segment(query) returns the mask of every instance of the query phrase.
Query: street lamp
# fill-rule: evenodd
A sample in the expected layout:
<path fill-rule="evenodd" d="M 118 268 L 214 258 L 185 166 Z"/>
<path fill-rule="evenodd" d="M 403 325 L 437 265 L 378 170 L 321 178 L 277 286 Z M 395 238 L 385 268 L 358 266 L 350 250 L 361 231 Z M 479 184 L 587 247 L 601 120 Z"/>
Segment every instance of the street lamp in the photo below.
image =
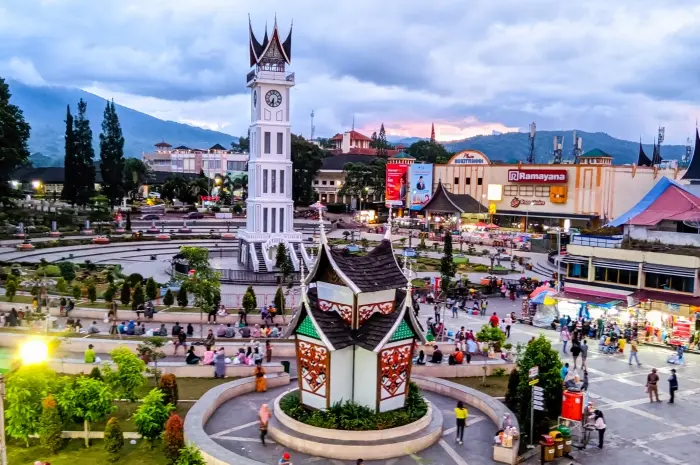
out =
<path fill-rule="evenodd" d="M 48 344 L 42 339 L 35 338 L 27 341 L 20 347 L 20 357 L 23 365 L 43 364 L 48 358 Z"/>

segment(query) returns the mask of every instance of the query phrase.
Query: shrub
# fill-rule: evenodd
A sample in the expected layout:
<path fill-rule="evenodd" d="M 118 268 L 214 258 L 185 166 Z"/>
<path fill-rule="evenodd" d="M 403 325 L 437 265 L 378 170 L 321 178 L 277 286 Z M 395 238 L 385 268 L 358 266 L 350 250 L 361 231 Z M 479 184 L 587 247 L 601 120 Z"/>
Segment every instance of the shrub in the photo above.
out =
<path fill-rule="evenodd" d="M 184 427 L 182 419 L 176 414 L 172 413 L 165 424 L 165 431 L 163 436 L 164 444 L 164 454 L 167 459 L 169 464 L 174 464 L 178 459 L 180 455 L 180 451 L 184 446 Z"/>
<path fill-rule="evenodd" d="M 128 305 L 130 301 L 131 295 L 131 289 L 128 280 L 126 280 L 123 284 L 121 290 L 120 296 L 120 300 L 123 305 Z"/>
<path fill-rule="evenodd" d="M 56 277 L 61 276 L 61 270 L 58 266 L 54 265 L 46 265 L 48 266 L 42 268 L 42 275 L 44 275 L 48 277 Z"/>
<path fill-rule="evenodd" d="M 242 300 L 242 305 L 245 311 L 249 313 L 255 310 L 257 306 L 257 302 L 255 293 L 253 287 L 249 286 L 246 291 Z"/>
<path fill-rule="evenodd" d="M 174 297 L 170 289 L 168 289 L 165 294 L 163 300 L 164 305 L 168 306 L 172 306 L 174 303 Z"/>
<path fill-rule="evenodd" d="M 482 342 L 491 342 L 498 343 L 501 345 L 499 347 L 503 345 L 505 341 L 505 335 L 498 327 L 494 327 L 489 324 L 484 324 L 481 329 L 476 335 L 477 341 Z"/>
<path fill-rule="evenodd" d="M 98 366 L 94 366 L 88 376 L 88 377 L 99 380 L 103 380 L 103 377 L 101 372 Z"/>
<path fill-rule="evenodd" d="M 104 367 L 105 374 L 105 378 L 107 382 L 119 398 L 125 398 L 133 402 L 137 399 L 135 391 L 145 383 L 145 378 L 143 374 L 146 367 L 145 363 L 135 354 L 130 349 L 123 347 L 119 347 L 110 352 L 110 356 L 112 360 L 117 366 L 117 370 L 113 371 L 109 366 Z"/>
<path fill-rule="evenodd" d="M 175 374 L 167 373 L 160 378 L 159 389 L 163 392 L 164 403 L 168 404 L 169 403 L 176 407 L 179 399 L 179 395 L 177 382 Z"/>
<path fill-rule="evenodd" d="M 120 452 L 124 444 L 123 432 L 116 417 L 111 417 L 107 423 L 104 432 L 104 447 L 107 453 L 109 462 L 115 462 L 119 460 L 120 456 Z"/>
<path fill-rule="evenodd" d="M 165 423 L 170 413 L 175 408 L 170 404 L 163 403 L 163 393 L 157 388 L 151 390 L 143 399 L 141 404 L 133 415 L 133 420 L 138 433 L 144 438 L 148 440 L 152 447 L 163 431 Z"/>
<path fill-rule="evenodd" d="M 283 315 L 285 310 L 285 299 L 284 294 L 281 287 L 279 287 L 276 292 L 274 299 L 275 308 L 277 309 L 277 313 L 281 315 Z"/>
<path fill-rule="evenodd" d="M 107 302 L 113 302 L 114 298 L 116 294 L 117 290 L 116 286 L 112 283 L 110 283 L 105 291 L 103 295 L 104 300 Z"/>
<path fill-rule="evenodd" d="M 506 369 L 502 368 L 495 368 L 492 373 L 493 376 L 501 377 L 506 375 L 507 372 Z"/>
<path fill-rule="evenodd" d="M 73 263 L 65 261 L 63 262 L 59 262 L 57 266 L 59 267 L 61 276 L 68 282 L 70 282 L 75 279 L 75 268 Z"/>
<path fill-rule="evenodd" d="M 158 287 L 156 283 L 151 276 L 146 282 L 146 297 L 150 300 L 155 300 L 158 296 Z"/>
<path fill-rule="evenodd" d="M 78 285 L 77 284 L 72 287 L 72 295 L 75 300 L 80 299 L 82 296 L 82 288 Z"/>
<path fill-rule="evenodd" d="M 177 296 L 177 300 L 178 306 L 183 307 L 187 307 L 188 303 L 187 292 L 184 286 L 181 286 L 178 292 Z"/>
<path fill-rule="evenodd" d="M 16 280 L 7 280 L 5 284 L 5 296 L 7 297 L 8 301 L 12 302 L 13 301 L 17 291 L 18 286 Z"/>
<path fill-rule="evenodd" d="M 194 446 L 186 446 L 180 450 L 179 457 L 175 465 L 206 465 L 206 463 L 202 457 L 200 451 Z"/>
<path fill-rule="evenodd" d="M 56 290 L 60 295 L 64 295 L 68 290 L 67 282 L 66 282 L 65 278 L 61 277 L 59 277 L 56 282 Z"/>
<path fill-rule="evenodd" d="M 40 441 L 41 445 L 55 454 L 62 448 L 63 444 L 62 433 L 63 425 L 57 403 L 53 396 L 50 393 L 42 402 L 42 410 L 39 429 Z"/>
<path fill-rule="evenodd" d="M 143 288 L 139 282 L 134 288 L 133 292 L 132 305 L 132 310 L 136 310 L 139 306 L 145 302 L 145 298 Z"/>
<path fill-rule="evenodd" d="M 90 302 L 94 303 L 97 299 L 97 292 L 96 287 L 94 284 L 90 284 L 87 288 L 87 296 L 90 301 Z"/>
<path fill-rule="evenodd" d="M 126 279 L 132 287 L 135 287 L 137 283 L 138 284 L 142 283 L 144 279 L 142 275 L 138 273 L 133 273 L 126 278 Z"/>

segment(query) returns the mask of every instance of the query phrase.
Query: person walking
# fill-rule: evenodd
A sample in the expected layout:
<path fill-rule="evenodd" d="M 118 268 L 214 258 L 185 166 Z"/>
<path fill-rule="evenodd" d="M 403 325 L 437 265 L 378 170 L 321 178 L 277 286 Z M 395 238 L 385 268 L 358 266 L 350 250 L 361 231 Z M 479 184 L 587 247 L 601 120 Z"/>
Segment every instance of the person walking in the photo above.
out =
<path fill-rule="evenodd" d="M 268 430 L 268 425 L 271 415 L 268 404 L 262 404 L 259 410 L 259 422 L 260 438 L 264 447 L 266 445 L 265 440 Z"/>
<path fill-rule="evenodd" d="M 563 350 L 562 348 L 563 353 L 567 353 L 567 345 L 571 337 L 567 326 L 563 326 L 560 333 L 560 338 L 563 343 Z"/>
<path fill-rule="evenodd" d="M 668 381 L 669 381 L 669 387 L 670 399 L 668 403 L 674 403 L 675 395 L 675 391 L 679 390 L 678 389 L 678 382 L 676 373 L 676 369 L 675 368 L 671 370 L 671 375 Z"/>
<path fill-rule="evenodd" d="M 600 410 L 596 409 L 594 413 L 594 424 L 595 428 L 598 432 L 599 440 L 598 448 L 602 450 L 604 443 L 604 437 L 606 426 L 603 414 Z"/>
<path fill-rule="evenodd" d="M 265 359 L 267 363 L 271 363 L 272 355 L 272 348 L 271 344 L 269 340 L 266 340 L 265 345 Z"/>
<path fill-rule="evenodd" d="M 584 339 L 582 345 L 580 346 L 581 350 L 582 365 L 580 366 L 585 370 L 587 367 L 586 363 L 588 352 L 588 348 L 586 339 Z"/>
<path fill-rule="evenodd" d="M 573 342 L 573 343 L 570 351 L 573 358 L 574 366 L 573 364 L 573 369 L 576 370 L 577 368 L 577 361 L 582 351 L 581 347 L 577 340 Z"/>
<path fill-rule="evenodd" d="M 278 465 L 293 465 L 291 461 L 291 456 L 288 452 L 284 452 L 286 453 L 283 453 L 282 458 L 279 460 Z"/>
<path fill-rule="evenodd" d="M 455 409 L 456 425 L 456 432 L 455 441 L 459 444 L 463 444 L 464 429 L 465 429 L 467 417 L 468 417 L 468 410 L 464 406 L 463 401 L 458 401 Z"/>
<path fill-rule="evenodd" d="M 437 305 L 434 306 L 434 311 L 435 323 L 438 324 L 440 323 L 440 315 L 439 306 Z"/>
<path fill-rule="evenodd" d="M 633 339 L 630 344 L 630 350 L 629 365 L 632 365 L 632 359 L 634 358 L 638 366 L 642 366 L 638 359 L 638 348 L 637 341 Z"/>
<path fill-rule="evenodd" d="M 507 314 L 505 318 L 504 317 L 506 339 L 507 337 L 507 340 L 510 336 L 511 327 L 513 323 L 513 321 L 510 314 Z"/>
<path fill-rule="evenodd" d="M 487 298 L 483 298 L 481 302 L 481 311 L 480 316 L 485 316 L 486 314 L 488 303 L 488 302 Z"/>
<path fill-rule="evenodd" d="M 451 306 L 452 316 L 453 318 L 457 318 L 458 316 L 458 310 L 457 303 L 455 299 L 454 298 L 451 302 Z"/>
<path fill-rule="evenodd" d="M 658 385 L 659 377 L 656 368 L 652 368 L 651 372 L 647 377 L 647 382 L 646 386 L 649 396 L 650 402 L 654 402 L 652 396 L 655 396 L 656 402 L 660 402 L 658 392 Z"/>

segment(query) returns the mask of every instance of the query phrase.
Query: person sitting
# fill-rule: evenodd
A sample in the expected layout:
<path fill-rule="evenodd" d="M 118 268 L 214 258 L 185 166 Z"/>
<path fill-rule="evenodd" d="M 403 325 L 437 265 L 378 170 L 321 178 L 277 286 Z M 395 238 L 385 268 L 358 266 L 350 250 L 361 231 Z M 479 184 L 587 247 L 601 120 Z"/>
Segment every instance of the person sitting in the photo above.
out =
<path fill-rule="evenodd" d="M 426 365 L 425 354 L 423 350 L 420 350 L 415 362 L 418 365 Z"/>
<path fill-rule="evenodd" d="M 186 357 L 186 363 L 192 365 L 198 364 L 200 361 L 200 357 L 198 357 L 195 353 L 195 349 L 193 345 L 191 345 L 188 350 Z"/>
<path fill-rule="evenodd" d="M 253 351 L 252 358 L 255 365 L 262 365 L 264 355 L 259 351 L 258 347 L 255 347 Z"/>
<path fill-rule="evenodd" d="M 212 330 L 210 329 L 209 328 L 207 336 L 204 343 L 206 347 L 207 346 L 214 346 L 215 344 L 215 337 Z"/>
<path fill-rule="evenodd" d="M 126 322 L 122 321 L 118 326 L 118 334 L 125 334 L 126 328 Z"/>
<path fill-rule="evenodd" d="M 246 325 L 241 328 L 240 328 L 239 332 L 242 338 L 250 338 L 251 336 L 251 331 L 249 326 Z"/>
<path fill-rule="evenodd" d="M 134 335 L 135 333 L 135 329 L 136 325 L 134 321 L 135 320 L 130 320 L 127 326 L 125 331 L 127 335 Z"/>
<path fill-rule="evenodd" d="M 144 334 L 147 337 L 153 337 L 159 335 L 159 330 L 152 328 L 148 328 Z"/>
<path fill-rule="evenodd" d="M 212 349 L 210 345 L 207 345 L 204 354 L 202 364 L 205 365 L 213 365 L 214 363 L 214 359 L 215 353 Z"/>
<path fill-rule="evenodd" d="M 220 324 L 217 329 L 216 336 L 221 338 L 225 337 L 226 331 L 226 327 L 223 325 L 225 324 Z"/>
<path fill-rule="evenodd" d="M 275 338 L 279 337 L 280 335 L 278 326 L 276 326 L 271 329 L 270 337 Z"/>
<path fill-rule="evenodd" d="M 188 337 L 192 337 L 194 332 L 194 329 L 191 323 L 188 323 L 186 330 L 186 333 Z"/>
<path fill-rule="evenodd" d="M 454 357 L 455 364 L 461 365 L 463 363 L 464 359 L 464 354 L 465 353 L 460 350 L 459 346 L 457 346 L 453 355 Z"/>
<path fill-rule="evenodd" d="M 155 309 L 152 303 L 152 302 L 149 301 L 145 308 L 144 315 L 146 319 L 151 320 L 152 320 L 153 317 L 155 312 Z"/>
<path fill-rule="evenodd" d="M 429 362 L 438 364 L 442 363 L 443 355 L 440 349 L 439 349 L 437 345 L 434 346 L 434 351 Z"/>
<path fill-rule="evenodd" d="M 98 326 L 97 325 L 96 321 L 93 321 L 91 325 L 89 326 L 87 331 L 89 335 L 90 334 L 98 334 L 100 331 Z"/>
<path fill-rule="evenodd" d="M 222 317 L 224 317 L 228 315 L 224 304 L 222 303 L 219 308 L 217 312 L 217 316 Z"/>
<path fill-rule="evenodd" d="M 94 349 L 94 345 L 90 344 L 84 354 L 84 362 L 87 363 L 94 363 L 96 358 L 96 355 Z"/>
<path fill-rule="evenodd" d="M 137 336 L 142 336 L 146 333 L 146 329 L 143 323 L 141 323 L 141 324 L 135 327 L 134 330 L 134 335 Z"/>
<path fill-rule="evenodd" d="M 233 338 L 235 335 L 235 330 L 231 325 L 229 322 L 226 326 L 225 330 L 225 334 L 224 337 L 227 338 Z"/>
<path fill-rule="evenodd" d="M 260 328 L 259 324 L 255 324 L 254 328 L 252 332 L 252 337 L 255 338 L 260 338 Z"/>
<path fill-rule="evenodd" d="M 238 354 L 236 356 L 233 361 L 233 364 L 238 364 L 247 365 L 247 359 L 244 348 L 239 348 Z"/>
<path fill-rule="evenodd" d="M 166 327 L 164 323 L 161 323 L 161 325 L 159 331 L 158 330 L 158 335 L 162 337 L 166 337 L 168 334 L 167 328 Z"/>
<path fill-rule="evenodd" d="M 277 331 L 278 336 L 275 337 L 282 337 L 283 335 L 283 330 L 278 323 L 277 325 L 276 323 L 275 328 Z"/>

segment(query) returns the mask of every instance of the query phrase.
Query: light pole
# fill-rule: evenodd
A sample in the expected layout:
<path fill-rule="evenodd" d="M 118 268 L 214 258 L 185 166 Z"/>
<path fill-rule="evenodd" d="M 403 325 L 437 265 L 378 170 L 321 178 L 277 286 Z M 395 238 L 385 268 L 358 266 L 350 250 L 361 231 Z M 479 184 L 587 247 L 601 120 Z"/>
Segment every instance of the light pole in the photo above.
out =
<path fill-rule="evenodd" d="M 556 288 L 557 292 L 560 292 L 561 288 L 561 231 L 561 227 L 558 227 L 557 230 L 557 283 Z"/>
<path fill-rule="evenodd" d="M 408 233 L 409 234 L 408 241 L 408 248 L 412 248 L 412 238 L 413 232 L 412 225 L 413 227 L 412 220 L 412 209 L 413 201 L 416 193 L 415 189 L 414 191 L 411 191 L 410 200 L 409 198 L 408 215 L 409 224 Z"/>

